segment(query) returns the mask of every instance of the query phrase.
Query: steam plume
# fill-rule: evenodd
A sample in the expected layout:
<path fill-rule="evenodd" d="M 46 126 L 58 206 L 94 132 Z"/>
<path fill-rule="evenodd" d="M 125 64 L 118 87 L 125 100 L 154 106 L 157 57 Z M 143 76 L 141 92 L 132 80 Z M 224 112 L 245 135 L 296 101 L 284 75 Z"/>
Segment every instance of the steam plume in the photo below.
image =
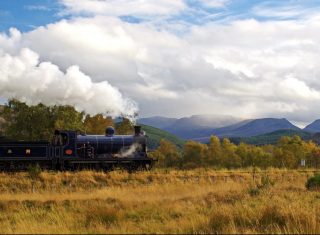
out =
<path fill-rule="evenodd" d="M 122 153 L 116 155 L 116 157 L 120 158 L 124 158 L 129 157 L 140 148 L 141 148 L 141 145 L 136 143 L 132 145 L 127 149 L 120 152 Z"/>
<path fill-rule="evenodd" d="M 77 111 L 84 111 L 89 114 L 94 115 L 100 113 L 112 116 L 125 116 L 129 118 L 133 118 L 137 110 L 137 106 L 135 102 L 129 99 L 123 97 L 119 90 L 113 87 L 106 81 L 96 83 L 92 81 L 90 77 L 81 72 L 78 66 L 72 66 L 67 69 L 65 73 L 60 70 L 59 67 L 49 62 L 39 62 L 39 58 L 38 54 L 26 48 L 21 50 L 19 55 L 15 56 L 0 51 L 0 96 L 7 99 L 14 98 L 27 103 L 29 105 L 34 105 L 40 103 L 47 105 L 71 105 L 75 107 Z"/>

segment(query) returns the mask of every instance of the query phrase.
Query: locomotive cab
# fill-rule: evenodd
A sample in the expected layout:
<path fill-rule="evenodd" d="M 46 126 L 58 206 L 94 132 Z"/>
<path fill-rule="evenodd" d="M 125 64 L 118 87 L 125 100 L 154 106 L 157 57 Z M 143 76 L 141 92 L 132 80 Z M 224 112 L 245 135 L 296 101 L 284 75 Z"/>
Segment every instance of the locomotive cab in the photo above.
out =
<path fill-rule="evenodd" d="M 68 141 L 69 137 L 68 139 L 68 134 L 64 132 L 58 131 L 60 130 L 55 130 L 54 135 L 52 139 L 52 145 L 55 146 L 63 146 L 67 145 Z"/>
<path fill-rule="evenodd" d="M 55 148 L 55 153 L 56 157 L 67 156 L 74 156 L 75 154 L 75 141 L 76 135 L 75 131 L 69 131 L 59 130 L 55 130 L 54 135 L 51 142 L 53 147 Z"/>

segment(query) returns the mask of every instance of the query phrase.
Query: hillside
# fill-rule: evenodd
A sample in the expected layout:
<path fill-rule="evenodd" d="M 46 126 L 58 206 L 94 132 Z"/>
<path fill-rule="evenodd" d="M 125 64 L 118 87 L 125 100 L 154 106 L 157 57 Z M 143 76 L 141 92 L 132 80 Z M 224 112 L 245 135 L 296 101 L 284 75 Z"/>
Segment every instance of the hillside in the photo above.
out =
<path fill-rule="evenodd" d="M 182 118 L 175 120 L 171 118 L 160 117 L 156 117 L 140 119 L 140 123 L 144 124 L 149 123 L 146 125 L 157 127 L 183 139 L 190 139 L 202 142 L 208 142 L 212 134 L 221 137 L 247 137 L 261 135 L 279 130 L 289 129 L 299 131 L 300 129 L 284 118 L 280 119 L 276 118 L 266 118 L 242 120 L 231 116 L 207 115 L 194 115 L 187 118 Z"/>
<path fill-rule="evenodd" d="M 240 138 L 247 137 L 262 135 L 273 132 L 279 130 L 291 130 L 300 131 L 301 129 L 295 126 L 285 119 L 267 118 L 261 119 L 246 120 L 233 125 L 228 126 L 216 129 L 208 129 L 203 131 L 201 137 L 199 132 L 195 138 L 192 138 L 193 140 L 205 143 L 209 142 L 211 134 L 222 138 L 225 137 L 236 139 Z"/>
<path fill-rule="evenodd" d="M 249 122 L 239 127 L 229 131 L 223 131 L 219 133 L 218 131 L 213 132 L 216 133 L 220 136 L 244 137 L 254 136 L 273 132 L 274 131 L 285 129 L 295 130 L 299 130 L 301 129 L 297 127 L 292 124 L 286 119 L 282 118 L 283 119 L 271 118 L 263 118 L 261 119 L 256 119 Z"/>
<path fill-rule="evenodd" d="M 303 130 L 306 131 L 314 133 L 316 132 L 320 132 L 320 119 L 316 120 L 310 124 L 306 126 Z"/>
<path fill-rule="evenodd" d="M 184 140 L 181 139 L 175 136 L 174 135 L 160 129 L 146 125 L 140 124 L 138 124 L 142 126 L 142 130 L 144 130 L 145 131 L 147 136 L 148 136 L 147 143 L 148 148 L 151 149 L 155 149 L 159 144 L 161 139 L 165 139 L 175 144 L 180 148 L 182 148 L 184 144 Z"/>
<path fill-rule="evenodd" d="M 313 135 L 313 134 L 310 133 L 305 131 L 299 130 L 285 129 L 287 130 L 279 130 L 269 133 L 266 134 L 249 137 L 231 137 L 230 140 L 234 143 L 239 144 L 237 143 L 243 142 L 249 144 L 257 145 L 276 144 L 281 137 L 286 136 L 292 136 L 297 135 L 301 137 L 302 139 L 307 140 L 312 139 Z"/>
<path fill-rule="evenodd" d="M 169 127 L 175 123 L 178 119 L 176 118 L 172 118 L 157 116 L 153 116 L 155 117 L 143 118 L 137 119 L 138 123 L 154 127 L 161 129 L 164 129 Z"/>
<path fill-rule="evenodd" d="M 163 117 L 155 116 L 157 117 L 143 118 L 139 119 L 138 122 L 147 125 L 159 128 L 179 137 L 185 139 L 189 139 L 197 137 L 201 137 L 209 130 L 214 128 L 218 128 L 237 123 L 241 121 L 240 117 L 239 119 L 232 116 L 222 115 L 191 115 L 193 116 L 180 118 L 179 119 Z"/>

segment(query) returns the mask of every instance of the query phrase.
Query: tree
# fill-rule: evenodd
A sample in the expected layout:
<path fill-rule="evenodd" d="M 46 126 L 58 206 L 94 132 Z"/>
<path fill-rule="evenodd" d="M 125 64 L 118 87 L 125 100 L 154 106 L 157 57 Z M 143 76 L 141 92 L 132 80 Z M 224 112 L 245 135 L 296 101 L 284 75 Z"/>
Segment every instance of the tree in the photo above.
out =
<path fill-rule="evenodd" d="M 111 117 L 105 117 L 101 114 L 97 114 L 97 115 L 91 117 L 90 115 L 86 115 L 84 122 L 84 129 L 87 134 L 105 134 L 105 131 L 106 127 L 110 126 L 114 126 L 114 123 Z"/>
<path fill-rule="evenodd" d="M 306 158 L 307 164 L 309 167 L 313 167 L 318 168 L 320 165 L 320 148 L 314 144 L 314 143 L 310 141 L 310 142 L 306 144 L 308 149 L 308 153 Z"/>
<path fill-rule="evenodd" d="M 224 138 L 222 144 L 223 160 L 223 166 L 229 168 L 233 168 L 240 167 L 241 165 L 241 159 L 236 153 L 237 146 L 235 144 L 231 143 L 229 139 L 228 138 Z"/>
<path fill-rule="evenodd" d="M 117 123 L 116 126 L 116 133 L 122 135 L 132 135 L 134 132 L 134 126 L 132 122 L 128 119 L 127 118 L 123 118 L 122 122 L 121 123 Z"/>
<path fill-rule="evenodd" d="M 306 158 L 308 151 L 307 146 L 304 141 L 302 141 L 301 137 L 300 137 L 296 135 L 292 137 L 286 137 L 288 136 L 281 137 L 279 141 L 278 142 L 277 147 L 280 148 L 276 151 L 275 158 L 276 156 L 276 161 L 278 161 L 278 166 L 283 167 L 294 168 L 299 166 L 300 164 L 301 159 L 306 159 Z M 279 163 L 280 160 L 280 165 Z"/>
<path fill-rule="evenodd" d="M 84 112 L 80 112 L 76 111 L 74 107 L 70 106 L 66 105 L 68 106 L 54 106 L 52 109 L 52 114 L 54 122 L 54 129 L 60 129 L 75 130 L 79 130 L 83 131 L 84 129 L 83 120 L 84 116 Z"/>
<path fill-rule="evenodd" d="M 185 165 L 186 168 L 191 168 L 201 166 L 205 166 L 205 160 L 204 160 L 206 157 L 208 149 L 208 146 L 204 144 L 202 144 L 198 142 L 192 141 L 188 141 L 185 145 L 183 151 L 183 161 Z"/>
<path fill-rule="evenodd" d="M 161 138 L 159 147 L 152 153 L 152 157 L 155 157 L 153 158 L 158 159 L 157 165 L 160 167 L 181 167 L 181 163 L 182 157 L 181 159 L 181 154 L 178 150 L 176 145 L 167 140 Z"/>
<path fill-rule="evenodd" d="M 11 138 L 18 139 L 30 140 L 43 139 L 48 139 L 52 133 L 53 129 L 53 119 L 51 113 L 50 108 L 42 104 L 35 105 L 30 107 L 23 103 L 16 100 L 10 100 L 4 107 L 2 112 L 2 116 L 5 120 L 4 131 L 5 135 Z"/>
<path fill-rule="evenodd" d="M 215 166 L 221 166 L 222 162 L 222 152 L 220 140 L 217 136 L 211 136 L 210 138 L 210 142 L 208 148 L 207 155 L 205 161 L 208 165 Z"/>
<path fill-rule="evenodd" d="M 45 140 L 49 140 L 54 130 L 56 129 L 83 130 L 83 113 L 79 113 L 72 106 L 57 106 L 49 107 L 42 104 L 41 103 L 37 105 L 29 106 L 22 102 L 15 100 L 11 100 L 5 105 L 1 114 L 5 121 L 4 129 L 5 135 L 11 138 L 25 140 L 37 140 L 41 139 Z"/>

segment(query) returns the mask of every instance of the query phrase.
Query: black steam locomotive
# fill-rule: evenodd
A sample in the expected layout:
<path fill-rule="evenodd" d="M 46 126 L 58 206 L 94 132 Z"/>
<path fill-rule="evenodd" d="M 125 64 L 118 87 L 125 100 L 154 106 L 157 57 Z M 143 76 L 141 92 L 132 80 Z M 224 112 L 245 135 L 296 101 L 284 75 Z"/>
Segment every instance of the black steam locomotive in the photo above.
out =
<path fill-rule="evenodd" d="M 146 137 L 140 126 L 135 126 L 135 131 L 134 135 L 115 135 L 115 130 L 111 127 L 107 127 L 105 135 L 90 135 L 80 134 L 75 131 L 61 130 L 56 130 L 54 134 L 51 142 L 43 141 L 35 141 L 31 142 L 23 141 L 0 140 L 0 170 L 25 170 L 34 165 L 38 165 L 43 169 L 67 170 L 88 169 L 95 169 L 108 171 L 118 167 L 126 169 L 130 171 L 141 169 L 150 169 L 155 161 L 147 155 Z"/>

